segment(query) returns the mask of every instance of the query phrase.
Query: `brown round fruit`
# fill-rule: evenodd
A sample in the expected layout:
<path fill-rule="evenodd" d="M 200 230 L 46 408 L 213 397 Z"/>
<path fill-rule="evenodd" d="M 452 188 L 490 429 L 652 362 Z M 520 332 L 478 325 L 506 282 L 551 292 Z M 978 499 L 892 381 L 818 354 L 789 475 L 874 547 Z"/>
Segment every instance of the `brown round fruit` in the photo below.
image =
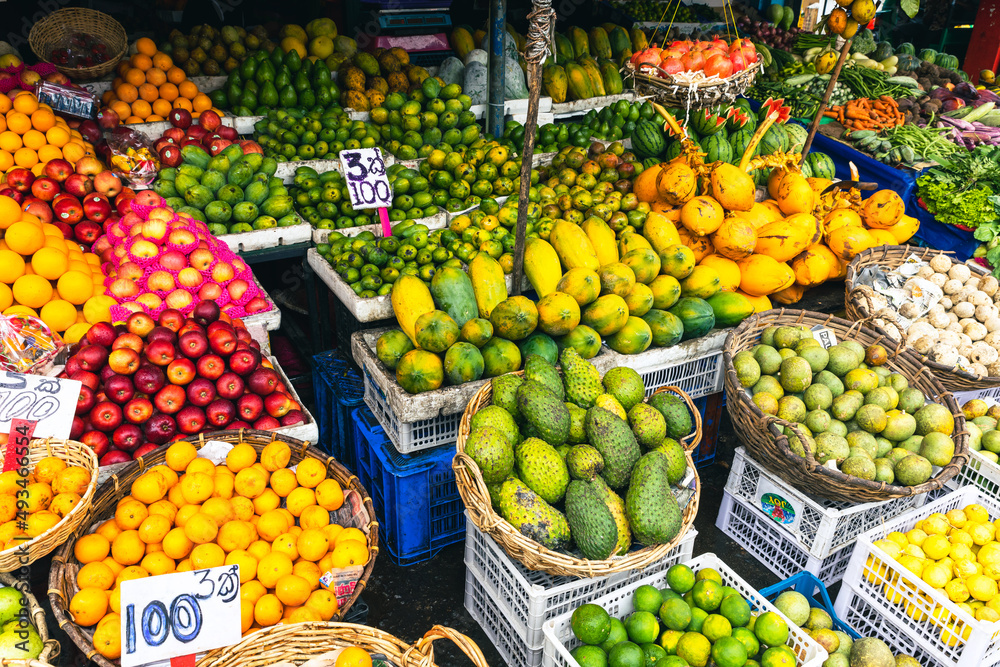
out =
<path fill-rule="evenodd" d="M 868 347 L 866 351 L 866 355 L 865 359 L 867 364 L 871 366 L 880 366 L 885 364 L 889 358 L 884 347 L 876 344 Z"/>

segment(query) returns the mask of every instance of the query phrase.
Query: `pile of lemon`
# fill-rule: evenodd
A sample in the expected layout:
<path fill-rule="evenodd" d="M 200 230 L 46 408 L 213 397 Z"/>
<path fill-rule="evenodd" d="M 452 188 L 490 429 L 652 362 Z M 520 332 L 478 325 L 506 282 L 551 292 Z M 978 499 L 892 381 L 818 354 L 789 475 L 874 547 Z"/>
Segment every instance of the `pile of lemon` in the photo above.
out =
<path fill-rule="evenodd" d="M 934 513 L 921 520 L 908 532 L 893 532 L 872 544 L 979 621 L 1000 622 L 1000 542 L 996 541 L 1000 520 L 992 521 L 987 509 L 978 503 L 943 513 Z M 941 641 L 948 646 L 954 646 L 970 637 L 971 628 L 942 606 L 937 605 L 934 599 L 913 589 L 909 584 L 888 573 L 886 565 L 875 565 L 875 556 L 869 556 L 864 575 L 869 582 L 883 586 L 883 593 L 892 604 L 902 605 L 906 614 L 918 622 L 928 622 L 939 628 Z M 914 604 L 913 600 L 919 600 L 927 604 Z M 934 609 L 929 616 L 925 609 Z"/>
<path fill-rule="evenodd" d="M 82 251 L 79 245 L 66 239 L 58 227 L 22 210 L 14 199 L 0 195 L 0 310 L 4 315 L 21 314 L 38 317 L 71 344 L 77 342 L 95 322 L 110 322 L 110 307 L 117 302 L 111 297 L 104 295 L 104 277 L 97 254 Z"/>
<path fill-rule="evenodd" d="M 286 443 L 273 441 L 258 455 L 253 447 L 243 442 L 230 449 L 224 466 L 199 457 L 193 444 L 183 441 L 172 444 L 165 453 L 165 464 L 154 466 L 132 483 L 131 494 L 119 500 L 114 517 L 98 525 L 95 531 L 77 540 L 73 552 L 80 566 L 76 579 L 78 589 L 68 608 L 78 626 L 95 627 L 94 647 L 104 658 L 120 658 L 120 586 L 123 581 L 171 573 L 236 564 L 240 566 L 242 632 L 283 623 L 330 620 L 339 609 L 334 592 L 320 587 L 320 575 L 334 569 L 366 564 L 369 556 L 365 532 L 331 523 L 331 514 L 344 504 L 344 491 L 336 480 L 327 478 L 325 465 L 318 459 L 304 458 L 293 471 L 287 467 L 292 453 Z"/>
<path fill-rule="evenodd" d="M 30 474 L 25 479 L 16 469 L 0 473 L 0 550 L 15 548 L 39 536 L 59 523 L 81 500 L 91 480 L 90 471 L 78 466 L 69 466 L 62 459 L 55 457 L 45 457 L 38 462 Z M 21 510 L 27 513 L 27 518 L 18 516 L 18 501 L 22 502 Z"/>

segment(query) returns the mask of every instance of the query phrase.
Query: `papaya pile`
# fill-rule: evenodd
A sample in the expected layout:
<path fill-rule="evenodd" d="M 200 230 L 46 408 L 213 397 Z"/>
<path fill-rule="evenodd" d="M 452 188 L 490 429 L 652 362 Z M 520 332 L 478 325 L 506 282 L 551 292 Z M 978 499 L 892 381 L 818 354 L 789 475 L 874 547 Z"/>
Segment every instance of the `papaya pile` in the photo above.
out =
<path fill-rule="evenodd" d="M 625 86 L 618 69 L 630 59 L 633 53 L 648 48 L 648 39 L 644 32 L 637 28 L 630 30 L 612 23 L 604 23 L 588 32 L 577 26 L 571 26 L 563 33 L 556 33 L 555 38 L 556 51 L 546 61 L 543 71 L 543 83 L 546 93 L 556 103 L 622 93 Z"/>

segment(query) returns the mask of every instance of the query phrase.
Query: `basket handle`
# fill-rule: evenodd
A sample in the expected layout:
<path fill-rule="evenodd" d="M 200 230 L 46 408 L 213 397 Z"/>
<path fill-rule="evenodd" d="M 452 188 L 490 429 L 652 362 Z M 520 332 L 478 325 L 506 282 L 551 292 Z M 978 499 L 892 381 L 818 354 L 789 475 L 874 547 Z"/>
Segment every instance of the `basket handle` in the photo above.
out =
<path fill-rule="evenodd" d="M 680 440 L 680 442 L 683 448 L 687 451 L 692 451 L 697 448 L 702 439 L 702 429 L 703 425 L 701 416 L 699 411 L 688 394 L 678 387 L 674 386 L 664 386 L 654 391 L 654 395 L 663 392 L 670 392 L 680 397 L 686 404 L 693 417 L 695 424 L 695 430 Z"/>
<path fill-rule="evenodd" d="M 864 313 L 867 317 L 873 315 L 875 311 L 872 301 L 873 291 L 870 287 L 864 285 L 860 285 L 851 290 L 846 297 L 847 303 L 857 302 L 863 299 L 865 309 Z"/>
<path fill-rule="evenodd" d="M 452 468 L 457 474 L 461 474 L 460 468 L 464 468 L 464 472 L 468 476 L 470 485 L 474 487 L 478 498 L 490 498 L 489 490 L 482 476 L 481 471 L 475 461 L 468 455 L 463 452 L 456 452 L 452 462 Z M 482 511 L 465 503 L 467 510 L 480 518 L 478 523 L 484 531 L 489 532 L 497 525 L 503 521 L 489 504 L 486 510 Z"/>
<path fill-rule="evenodd" d="M 434 664 L 433 642 L 438 639 L 448 639 L 455 643 L 458 647 L 471 661 L 477 667 L 490 667 L 478 645 L 469 637 L 453 629 L 439 625 L 435 625 L 421 638 L 406 650 L 403 655 L 403 665 L 409 665 L 412 659 L 414 665 L 419 665 L 423 667 L 429 667 Z"/>
<path fill-rule="evenodd" d="M 764 415 L 765 428 L 773 424 L 780 425 L 791 429 L 801 443 L 806 456 L 803 460 L 810 467 L 814 467 L 821 466 L 815 458 L 811 443 L 804 435 L 797 425 L 773 415 L 765 414 Z M 781 435 L 786 438 L 787 443 L 787 436 Z"/>
<path fill-rule="evenodd" d="M 856 328 L 866 327 L 876 332 L 883 338 L 892 343 L 891 352 L 893 358 L 898 356 L 905 350 L 905 333 L 899 324 L 895 320 L 880 318 L 885 323 L 893 327 L 899 335 L 899 339 L 895 340 L 890 336 L 879 326 L 874 323 L 876 316 L 873 314 L 854 322 L 849 330 L 848 335 L 853 335 Z"/>

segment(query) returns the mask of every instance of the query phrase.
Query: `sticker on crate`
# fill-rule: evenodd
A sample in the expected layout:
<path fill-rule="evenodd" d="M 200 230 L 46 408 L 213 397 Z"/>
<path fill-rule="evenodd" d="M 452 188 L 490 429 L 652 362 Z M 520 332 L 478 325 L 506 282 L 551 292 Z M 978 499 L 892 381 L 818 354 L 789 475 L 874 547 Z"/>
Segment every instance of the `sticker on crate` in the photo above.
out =
<path fill-rule="evenodd" d="M 794 505 L 787 499 L 778 493 L 771 491 L 761 493 L 761 495 L 758 501 L 762 510 L 771 518 L 778 523 L 787 526 L 794 527 L 800 515 L 796 512 Z"/>

